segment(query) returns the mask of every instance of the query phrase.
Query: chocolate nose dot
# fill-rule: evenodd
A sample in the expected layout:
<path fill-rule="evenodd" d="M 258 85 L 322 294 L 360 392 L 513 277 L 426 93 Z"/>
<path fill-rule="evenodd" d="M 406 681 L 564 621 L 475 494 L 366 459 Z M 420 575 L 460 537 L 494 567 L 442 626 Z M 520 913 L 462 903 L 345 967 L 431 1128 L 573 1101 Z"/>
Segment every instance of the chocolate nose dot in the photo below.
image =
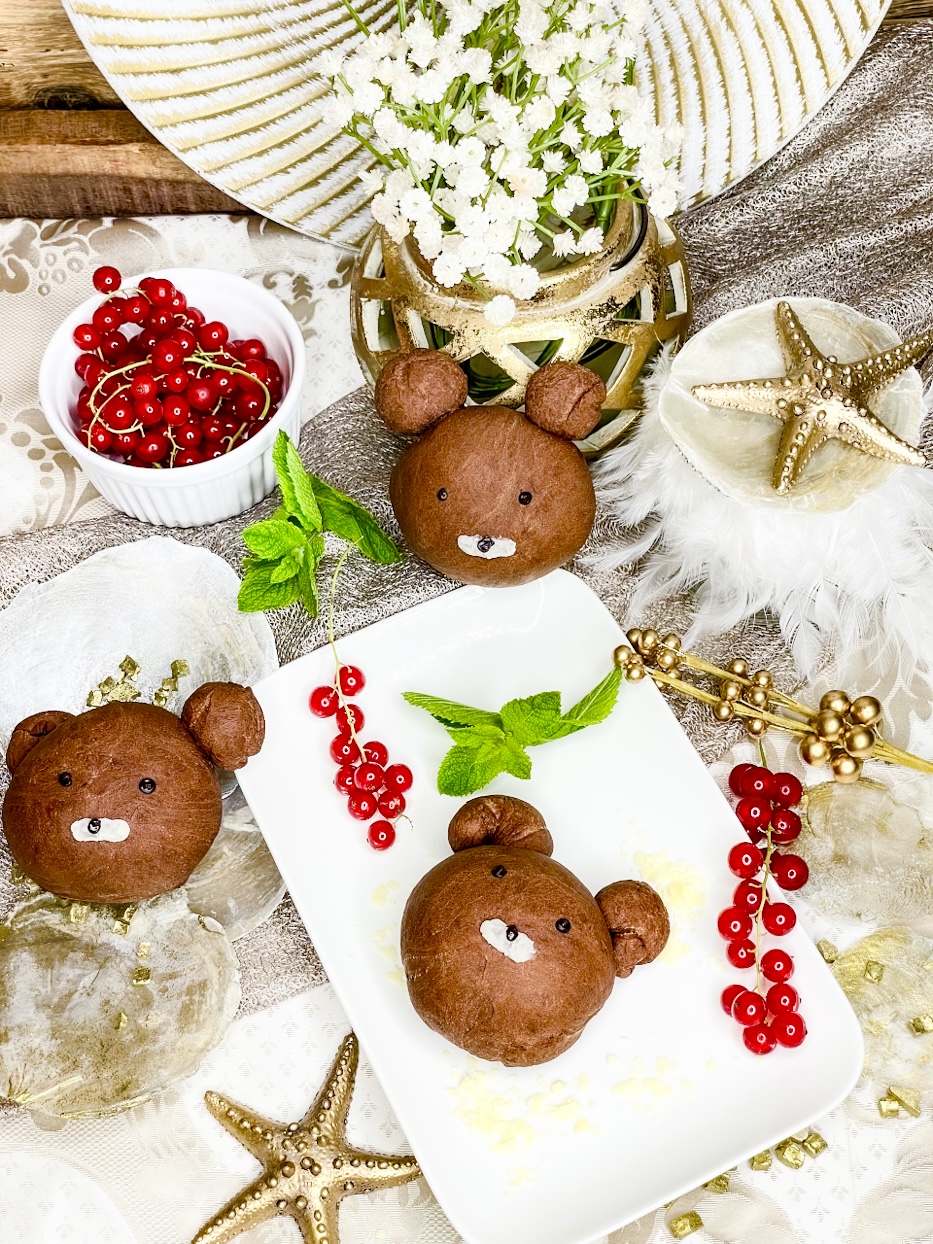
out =
<path fill-rule="evenodd" d="M 516 925 L 512 924 L 506 927 L 506 939 L 511 942 L 517 939 L 519 931 Z"/>
<path fill-rule="evenodd" d="M 477 547 L 480 552 L 485 553 L 489 551 L 493 546 L 495 542 L 493 538 L 488 536 L 482 536 L 477 543 Z"/>
<path fill-rule="evenodd" d="M 506 866 L 499 864 L 492 868 L 491 872 L 494 877 L 500 878 L 505 876 L 507 872 Z"/>
<path fill-rule="evenodd" d="M 93 818 L 89 820 L 88 827 L 88 832 L 92 834 L 96 834 L 100 832 L 101 828 L 101 820 L 98 818 Z"/>

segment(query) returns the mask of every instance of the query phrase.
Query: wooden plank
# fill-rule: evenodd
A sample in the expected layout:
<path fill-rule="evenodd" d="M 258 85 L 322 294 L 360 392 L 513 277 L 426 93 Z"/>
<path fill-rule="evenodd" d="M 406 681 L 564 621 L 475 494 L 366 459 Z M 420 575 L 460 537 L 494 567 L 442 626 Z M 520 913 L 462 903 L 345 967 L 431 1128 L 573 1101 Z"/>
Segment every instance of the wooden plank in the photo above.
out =
<path fill-rule="evenodd" d="M 894 0 L 884 22 L 890 23 L 928 19 L 933 17 L 933 0 Z"/>
<path fill-rule="evenodd" d="M 62 106 L 67 107 L 122 106 L 119 98 L 90 59 L 58 0 L 1 0 L 0 5 L 0 107 L 7 108 Z"/>

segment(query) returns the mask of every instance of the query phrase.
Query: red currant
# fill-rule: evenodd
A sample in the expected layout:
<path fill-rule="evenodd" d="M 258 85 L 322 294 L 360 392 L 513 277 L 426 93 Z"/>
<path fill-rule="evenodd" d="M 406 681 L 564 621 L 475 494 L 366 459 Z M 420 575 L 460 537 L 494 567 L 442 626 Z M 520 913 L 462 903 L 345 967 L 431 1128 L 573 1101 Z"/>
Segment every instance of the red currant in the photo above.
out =
<path fill-rule="evenodd" d="M 166 397 L 162 404 L 163 416 L 167 424 L 172 427 L 180 427 L 188 423 L 191 414 L 190 407 L 186 399 L 179 395 L 172 394 Z M 203 433 L 199 427 L 199 438 Z"/>
<path fill-rule="evenodd" d="M 746 880 L 739 883 L 734 892 L 733 901 L 736 908 L 752 914 L 757 913 L 761 905 L 762 895 L 762 886 L 758 883 L 750 880 Z"/>
<path fill-rule="evenodd" d="M 315 716 L 323 718 L 334 716 L 339 706 L 339 699 L 334 689 L 327 686 L 319 686 L 311 694 L 309 698 L 309 708 Z"/>
<path fill-rule="evenodd" d="M 113 363 L 121 356 L 127 345 L 127 340 L 118 330 L 103 336 L 100 347 L 100 353 L 106 361 Z"/>
<path fill-rule="evenodd" d="M 134 402 L 134 412 L 137 420 L 146 428 L 152 427 L 164 420 L 162 403 L 156 399 L 140 399 Z"/>
<path fill-rule="evenodd" d="M 99 453 L 105 453 L 109 451 L 111 447 L 113 438 L 111 432 L 100 423 L 88 429 L 86 438 L 88 446 Z"/>
<path fill-rule="evenodd" d="M 722 1008 L 727 1015 L 732 1016 L 732 1006 L 736 999 L 742 994 L 747 992 L 745 986 L 738 984 L 733 984 L 726 987 L 721 996 L 721 1002 Z"/>
<path fill-rule="evenodd" d="M 330 743 L 330 754 L 333 760 L 340 765 L 355 765 L 360 763 L 363 758 L 359 747 L 347 734 L 340 734 Z"/>
<path fill-rule="evenodd" d="M 109 301 L 96 308 L 92 315 L 92 325 L 102 333 L 108 333 L 119 327 L 123 322 L 122 311 Z"/>
<path fill-rule="evenodd" d="M 395 819 L 405 811 L 406 801 L 403 794 L 392 791 L 384 791 L 378 798 L 378 809 L 381 815 L 390 819 Z"/>
<path fill-rule="evenodd" d="M 741 783 L 744 775 L 754 770 L 756 766 L 749 763 L 745 763 L 737 766 L 732 769 L 729 776 L 729 786 L 733 793 L 742 796 Z"/>
<path fill-rule="evenodd" d="M 778 1015 L 773 1021 L 771 1026 L 774 1037 L 781 1045 L 791 1048 L 799 1047 L 805 1039 L 807 1030 L 803 1018 L 795 1012 L 789 1012 Z"/>
<path fill-rule="evenodd" d="M 746 830 L 758 830 L 767 824 L 772 812 L 771 804 L 765 800 L 753 797 L 743 797 L 736 806 L 735 812 L 740 822 Z"/>
<path fill-rule="evenodd" d="M 766 999 L 768 1010 L 775 1015 L 785 1012 L 795 1011 L 799 1003 L 799 997 L 796 990 L 787 983 L 773 984 L 767 992 Z"/>
<path fill-rule="evenodd" d="M 796 923 L 796 914 L 791 906 L 785 903 L 767 903 L 762 916 L 764 926 L 768 932 L 775 936 L 781 936 L 791 931 Z"/>
<path fill-rule="evenodd" d="M 166 436 L 158 433 L 147 433 L 140 441 L 136 449 L 136 454 L 143 462 L 152 463 L 161 461 L 169 453 L 169 442 Z"/>
<path fill-rule="evenodd" d="M 187 325 L 192 331 L 196 331 L 205 321 L 205 316 L 198 308 L 191 306 L 186 307 Z"/>
<path fill-rule="evenodd" d="M 175 457 L 172 464 L 174 466 L 181 466 L 194 465 L 205 460 L 199 450 L 194 448 L 184 448 Z"/>
<path fill-rule="evenodd" d="M 360 790 L 372 792 L 376 792 L 383 788 L 384 776 L 384 770 L 378 765 L 365 761 L 357 768 L 355 775 L 355 786 Z"/>
<path fill-rule="evenodd" d="M 103 265 L 97 268 L 92 275 L 92 281 L 95 288 L 102 293 L 108 293 L 112 292 L 120 287 L 122 280 L 119 270 L 112 266 Z"/>
<path fill-rule="evenodd" d="M 265 359 L 266 355 L 265 347 L 262 341 L 258 339 L 248 339 L 240 343 L 238 350 L 238 356 L 241 360 L 254 359 Z"/>
<path fill-rule="evenodd" d="M 123 397 L 117 397 L 108 400 L 102 411 L 102 417 L 106 425 L 111 431 L 120 432 L 128 430 L 136 421 L 133 404 Z"/>
<path fill-rule="evenodd" d="M 383 819 L 372 823 L 369 829 L 367 837 L 370 844 L 375 850 L 383 850 L 391 847 L 396 838 L 396 832 L 393 826 Z"/>
<path fill-rule="evenodd" d="M 769 770 L 762 767 L 756 766 L 751 773 L 744 775 L 742 783 L 742 795 L 770 801 L 773 797 L 775 786 L 773 774 Z"/>
<path fill-rule="evenodd" d="M 793 960 L 788 953 L 782 950 L 775 949 L 767 951 L 761 958 L 761 970 L 765 977 L 771 981 L 783 984 L 792 976 L 794 969 Z"/>
<path fill-rule="evenodd" d="M 371 763 L 378 765 L 384 768 L 388 759 L 388 750 L 383 743 L 375 740 L 364 745 L 364 751 L 366 759 Z"/>
<path fill-rule="evenodd" d="M 776 807 L 771 815 L 772 839 L 775 843 L 785 844 L 794 840 L 801 834 L 801 818 L 791 810 L 781 807 Z"/>
<path fill-rule="evenodd" d="M 217 390 L 211 381 L 206 379 L 195 379 L 190 382 L 187 388 L 186 395 L 189 402 L 194 409 L 205 411 L 211 409 L 218 399 Z"/>
<path fill-rule="evenodd" d="M 240 392 L 234 400 L 234 410 L 239 417 L 245 419 L 251 419 L 260 415 L 265 405 L 265 398 L 258 393 Z"/>
<path fill-rule="evenodd" d="M 411 788 L 413 781 L 413 776 L 411 771 L 406 765 L 396 764 L 388 767 L 385 771 L 385 784 L 387 790 L 403 793 Z"/>
<path fill-rule="evenodd" d="M 127 457 L 134 453 L 141 440 L 141 433 L 135 430 L 117 433 L 114 437 L 113 442 L 113 450 Z"/>
<path fill-rule="evenodd" d="M 805 861 L 797 855 L 774 852 L 771 858 L 771 871 L 777 883 L 785 890 L 793 891 L 801 888 L 807 882 L 809 875 L 809 868 Z"/>
<path fill-rule="evenodd" d="M 238 381 L 237 377 L 229 372 L 218 370 L 212 374 L 212 381 L 217 391 L 221 398 L 229 398 L 238 390 Z"/>
<path fill-rule="evenodd" d="M 206 351 L 218 351 L 226 344 L 229 334 L 226 325 L 219 321 L 212 321 L 203 324 L 198 330 L 197 339 L 202 349 Z"/>
<path fill-rule="evenodd" d="M 184 294 L 180 290 L 175 289 L 169 304 L 173 311 L 180 313 L 185 312 L 187 308 L 187 300 Z"/>
<path fill-rule="evenodd" d="M 156 339 L 150 343 L 150 348 L 155 342 L 169 334 L 174 325 L 174 316 L 172 312 L 164 307 L 154 306 L 143 323 L 145 327 Z"/>
<path fill-rule="evenodd" d="M 795 775 L 785 772 L 778 772 L 773 774 L 774 784 L 774 792 L 772 796 L 773 801 L 784 807 L 793 807 L 799 804 L 803 791 L 802 784 Z"/>
<path fill-rule="evenodd" d="M 726 952 L 727 958 L 734 967 L 742 969 L 754 966 L 755 960 L 755 946 L 750 940 L 729 942 Z"/>
<path fill-rule="evenodd" d="M 145 372 L 137 372 L 130 381 L 130 393 L 134 399 L 151 399 L 157 396 L 158 384 L 154 376 Z"/>
<path fill-rule="evenodd" d="M 777 1043 L 776 1038 L 771 1028 L 760 1022 L 745 1029 L 743 1035 L 745 1046 L 752 1052 L 759 1055 L 764 1055 L 773 1051 Z"/>
<path fill-rule="evenodd" d="M 139 324 L 143 322 L 151 309 L 150 301 L 142 295 L 136 294 L 125 299 L 123 309 L 124 321 L 128 323 Z"/>
<path fill-rule="evenodd" d="M 185 326 L 174 328 L 170 340 L 176 341 L 181 347 L 186 358 L 194 352 L 197 346 L 197 339 L 194 333 Z"/>
<path fill-rule="evenodd" d="M 755 876 L 761 867 L 764 859 L 762 852 L 752 843 L 738 843 L 730 851 L 728 857 L 728 865 L 733 874 L 744 879 L 749 879 Z"/>
<path fill-rule="evenodd" d="M 73 339 L 75 344 L 84 351 L 94 351 L 99 348 L 102 338 L 101 331 L 93 324 L 84 323 L 77 326 L 73 333 Z"/>
<path fill-rule="evenodd" d="M 731 1013 L 738 1023 L 745 1027 L 762 1023 L 765 1018 L 767 1011 L 765 1000 L 758 993 L 745 989 L 734 1001 Z"/>
<path fill-rule="evenodd" d="M 88 371 L 92 364 L 97 364 L 99 367 L 99 362 L 93 353 L 84 352 L 78 355 L 75 361 L 75 371 L 78 376 L 86 380 Z"/>
<path fill-rule="evenodd" d="M 371 792 L 363 791 L 355 791 L 349 795 L 347 804 L 350 815 L 356 819 L 363 820 L 370 820 L 377 812 L 377 800 Z"/>
<path fill-rule="evenodd" d="M 352 765 L 344 765 L 339 768 L 335 777 L 335 784 L 338 790 L 347 796 L 356 789 L 354 780 L 355 778 L 356 768 Z"/>
<path fill-rule="evenodd" d="M 181 345 L 172 338 L 166 338 L 156 343 L 152 350 L 152 360 L 163 372 L 177 369 L 185 359 L 185 353 Z"/>
<path fill-rule="evenodd" d="M 363 689 L 365 685 L 365 679 L 363 673 L 356 666 L 341 666 L 338 672 L 337 679 L 340 689 L 344 695 L 352 697 L 358 695 Z"/>
<path fill-rule="evenodd" d="M 217 443 L 223 439 L 225 431 L 221 420 L 214 416 L 209 416 L 202 421 L 202 432 L 205 440 Z"/>
<path fill-rule="evenodd" d="M 173 393 L 180 394 L 184 392 L 190 380 L 189 374 L 184 369 L 180 368 L 166 374 L 162 381 L 164 388 Z"/>
<path fill-rule="evenodd" d="M 721 935 L 729 941 L 742 940 L 747 939 L 752 929 L 752 918 L 748 913 L 736 907 L 730 907 L 722 911 L 718 917 L 717 926 Z"/>
<path fill-rule="evenodd" d="M 361 732 L 365 721 L 364 715 L 357 705 L 351 704 L 339 707 L 336 713 L 336 720 L 339 730 L 344 733 Z"/>
<path fill-rule="evenodd" d="M 153 277 L 148 277 L 139 282 L 139 289 L 147 296 L 155 307 L 169 307 L 176 290 L 173 284 L 165 278 Z"/>
<path fill-rule="evenodd" d="M 175 429 L 174 438 L 177 445 L 184 450 L 190 450 L 197 449 L 201 442 L 202 436 L 200 427 L 192 422 L 186 422 Z"/>

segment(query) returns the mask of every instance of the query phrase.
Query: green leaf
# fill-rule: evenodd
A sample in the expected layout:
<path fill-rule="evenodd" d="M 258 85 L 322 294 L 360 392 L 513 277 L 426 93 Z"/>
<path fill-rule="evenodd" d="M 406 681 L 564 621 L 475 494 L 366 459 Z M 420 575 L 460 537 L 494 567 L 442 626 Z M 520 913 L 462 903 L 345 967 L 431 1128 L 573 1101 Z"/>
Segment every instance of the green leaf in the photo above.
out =
<path fill-rule="evenodd" d="M 284 431 L 280 431 L 274 444 L 272 457 L 282 496 L 284 506 L 290 514 L 297 518 L 305 528 L 315 531 L 321 531 L 323 523 L 321 512 L 316 499 L 311 477 L 304 467 L 296 447 Z"/>
<path fill-rule="evenodd" d="M 412 692 L 405 692 L 402 696 L 407 702 L 428 712 L 446 727 L 489 725 L 496 726 L 501 730 L 503 724 L 500 715 L 434 696 Z"/>
<path fill-rule="evenodd" d="M 400 561 L 402 556 L 395 545 L 365 508 L 318 477 L 312 476 L 313 487 L 325 528 L 340 537 L 354 544 L 369 559 L 375 562 L 388 565 Z"/>
<path fill-rule="evenodd" d="M 286 521 L 270 519 L 255 523 L 242 531 L 243 539 L 249 549 L 263 560 L 275 560 L 285 556 L 289 551 L 304 545 L 306 538 L 302 531 L 294 524 Z"/>
<path fill-rule="evenodd" d="M 306 545 L 301 547 L 291 549 L 285 556 L 281 558 L 276 567 L 270 574 L 270 581 L 274 583 L 284 582 L 298 574 L 299 570 L 305 559 Z"/>
<path fill-rule="evenodd" d="M 558 732 L 551 736 L 558 739 L 588 726 L 600 723 L 608 717 L 615 706 L 622 679 L 622 671 L 616 668 L 575 705 L 560 719 Z"/>
<path fill-rule="evenodd" d="M 283 607 L 293 603 L 299 598 L 300 590 L 297 578 L 292 578 L 285 582 L 273 582 L 271 575 L 278 566 L 278 562 L 264 562 L 258 563 L 254 561 L 248 570 L 241 584 L 238 595 L 238 609 L 244 612 L 254 612 Z"/>
<path fill-rule="evenodd" d="M 501 716 L 504 727 L 522 746 L 538 745 L 552 739 L 560 718 L 561 698 L 559 692 L 545 692 L 529 697 L 510 701 L 501 708 Z"/>
<path fill-rule="evenodd" d="M 488 741 L 479 748 L 456 746 L 450 749 L 442 762 L 438 772 L 437 786 L 440 793 L 460 797 L 471 794 L 485 786 L 506 767 L 503 761 L 505 754 L 503 747 L 495 741 Z"/>
<path fill-rule="evenodd" d="M 319 611 L 319 600 L 315 575 L 317 559 L 304 558 L 298 570 L 297 581 L 299 588 L 301 601 L 307 613 L 313 618 L 317 616 Z"/>
<path fill-rule="evenodd" d="M 506 736 L 501 727 L 490 723 L 483 723 L 467 727 L 448 727 L 448 733 L 456 744 L 469 747 L 479 747 L 491 740 L 496 740 L 502 743 L 506 742 Z"/>
<path fill-rule="evenodd" d="M 522 746 L 513 739 L 507 739 L 500 749 L 500 762 L 503 770 L 520 779 L 526 780 L 530 778 L 532 769 L 532 762 Z"/>

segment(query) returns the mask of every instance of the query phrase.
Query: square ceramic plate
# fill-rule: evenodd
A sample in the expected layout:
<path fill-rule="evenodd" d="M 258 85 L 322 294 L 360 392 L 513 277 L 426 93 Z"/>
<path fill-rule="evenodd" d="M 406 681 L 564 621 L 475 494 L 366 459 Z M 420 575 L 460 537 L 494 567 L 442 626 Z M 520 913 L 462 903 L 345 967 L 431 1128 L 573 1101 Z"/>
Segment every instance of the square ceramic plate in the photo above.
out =
<path fill-rule="evenodd" d="M 241 783 L 331 980 L 442 1208 L 468 1244 L 583 1244 L 621 1226 L 816 1120 L 849 1094 L 862 1066 L 862 1039 L 854 1013 L 809 938 L 798 928 L 786 938 L 810 1034 L 801 1049 L 754 1057 L 719 1006 L 721 989 L 744 975 L 728 967 L 715 921 L 737 884 L 725 865 L 728 848 L 742 838 L 733 813 L 653 683 L 623 684 L 616 709 L 605 723 L 533 750 L 530 782 L 502 776 L 487 789 L 521 796 L 541 809 L 555 839 L 554 857 L 573 870 L 593 892 L 614 879 L 643 877 L 662 893 L 672 916 L 672 938 L 659 960 L 615 985 L 611 998 L 573 1048 L 546 1065 L 518 1070 L 476 1060 L 425 1027 L 409 1003 L 399 959 L 399 924 L 406 897 L 423 874 L 448 853 L 445 827 L 461 802 L 436 793 L 435 772 L 450 742 L 438 723 L 400 698 L 411 689 L 494 709 L 510 698 L 557 688 L 566 708 L 604 677 L 623 632 L 596 596 L 578 579 L 561 570 L 530 585 L 506 590 L 464 588 L 395 616 L 340 641 L 341 660 L 360 666 L 368 682 L 358 701 L 366 716 L 365 739 L 381 739 L 415 774 L 407 812 L 393 848 L 375 853 L 333 784 L 332 723 L 314 718 L 306 706 L 311 689 L 334 678 L 333 656 L 324 648 L 279 670 L 255 688 L 268 720 L 265 748 L 241 773 Z"/>

